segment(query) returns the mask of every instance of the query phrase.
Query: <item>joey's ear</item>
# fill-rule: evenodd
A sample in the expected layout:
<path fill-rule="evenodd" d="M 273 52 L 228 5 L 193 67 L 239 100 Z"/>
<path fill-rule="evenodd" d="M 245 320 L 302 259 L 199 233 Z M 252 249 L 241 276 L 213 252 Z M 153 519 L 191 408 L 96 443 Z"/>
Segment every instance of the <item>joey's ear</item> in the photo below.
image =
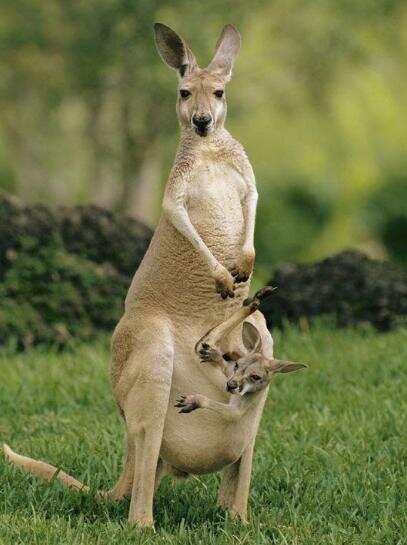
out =
<path fill-rule="evenodd" d="M 296 363 L 289 361 L 274 359 L 270 361 L 269 369 L 274 373 L 288 373 L 303 369 L 308 367 L 306 364 Z"/>
<path fill-rule="evenodd" d="M 245 347 L 249 352 L 260 352 L 262 347 L 262 342 L 261 337 L 258 330 L 252 323 L 245 321 L 242 328 L 242 340 Z"/>
<path fill-rule="evenodd" d="M 164 62 L 179 73 L 182 78 L 185 74 L 190 73 L 198 66 L 194 55 L 189 47 L 183 39 L 169 27 L 160 23 L 154 23 L 154 29 L 155 41 L 158 52 Z"/>
<path fill-rule="evenodd" d="M 221 76 L 229 80 L 232 74 L 233 63 L 241 47 L 241 38 L 240 34 L 234 26 L 228 23 L 223 29 L 216 45 L 215 54 L 207 69 L 212 72 Z"/>

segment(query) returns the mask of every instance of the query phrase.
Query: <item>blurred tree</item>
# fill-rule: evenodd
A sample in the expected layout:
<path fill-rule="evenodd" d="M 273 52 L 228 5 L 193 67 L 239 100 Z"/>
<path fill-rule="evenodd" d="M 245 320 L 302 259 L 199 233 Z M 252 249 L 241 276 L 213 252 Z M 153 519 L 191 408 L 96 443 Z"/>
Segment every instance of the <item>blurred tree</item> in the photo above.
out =
<path fill-rule="evenodd" d="M 377 190 L 372 195 L 366 207 L 366 214 L 367 220 L 371 226 L 373 231 L 386 248 L 390 257 L 394 260 L 405 266 L 407 265 L 407 177 L 405 168 L 400 168 L 398 172 L 392 176 Z"/>
<path fill-rule="evenodd" d="M 162 65 L 153 43 L 152 24 L 156 19 L 167 23 L 191 41 L 201 65 L 209 61 L 221 26 L 233 21 L 243 33 L 243 48 L 228 90 L 230 109 L 228 128 L 246 145 L 256 170 L 261 198 L 257 231 L 259 259 L 264 265 L 286 259 L 313 259 L 351 245 L 376 253 L 389 252 L 400 231 L 400 220 L 387 226 L 387 235 L 381 235 L 371 221 L 360 221 L 373 192 L 386 187 L 396 166 L 402 164 L 407 144 L 407 73 L 407 6 L 404 0 L 299 0 L 253 1 L 249 6 L 242 0 L 222 0 L 193 3 L 182 0 L 54 0 L 17 0 L 0 2 L 0 186 L 29 200 L 72 203 L 93 201 L 117 209 L 131 211 L 146 207 L 140 193 L 150 193 L 149 204 L 159 203 L 160 185 L 164 181 L 175 150 L 177 126 L 174 111 L 176 75 Z M 152 223 L 158 208 L 143 211 Z"/>

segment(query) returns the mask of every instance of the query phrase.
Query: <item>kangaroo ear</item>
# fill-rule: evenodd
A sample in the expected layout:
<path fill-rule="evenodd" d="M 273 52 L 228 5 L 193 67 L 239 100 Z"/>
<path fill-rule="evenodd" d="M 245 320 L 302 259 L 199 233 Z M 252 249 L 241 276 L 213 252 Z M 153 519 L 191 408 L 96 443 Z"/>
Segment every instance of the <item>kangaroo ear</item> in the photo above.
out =
<path fill-rule="evenodd" d="M 189 47 L 183 39 L 169 27 L 160 23 L 154 23 L 154 29 L 155 41 L 158 52 L 163 61 L 172 68 L 178 71 L 179 75 L 183 78 L 185 74 L 190 73 L 198 66 L 194 55 Z"/>
<path fill-rule="evenodd" d="M 252 323 L 245 321 L 242 328 L 242 340 L 245 347 L 249 352 L 260 352 L 262 347 L 262 342 L 261 337 L 258 330 Z"/>
<path fill-rule="evenodd" d="M 215 54 L 207 69 L 212 72 L 226 78 L 228 80 L 231 78 L 233 65 L 235 59 L 241 47 L 241 38 L 240 34 L 234 26 L 228 23 L 223 29 L 216 45 Z"/>
<path fill-rule="evenodd" d="M 274 373 L 287 373 L 294 372 L 301 369 L 308 368 L 308 365 L 299 363 L 293 363 L 295 362 L 274 359 L 270 361 L 269 369 Z"/>

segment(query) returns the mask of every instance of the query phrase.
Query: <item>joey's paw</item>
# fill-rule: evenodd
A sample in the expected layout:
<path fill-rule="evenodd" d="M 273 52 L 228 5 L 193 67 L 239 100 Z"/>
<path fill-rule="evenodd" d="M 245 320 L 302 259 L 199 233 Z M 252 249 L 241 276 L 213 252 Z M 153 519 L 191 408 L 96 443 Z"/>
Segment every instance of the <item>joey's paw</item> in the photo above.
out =
<path fill-rule="evenodd" d="M 272 293 L 276 288 L 271 286 L 267 286 L 262 288 L 255 293 L 253 297 L 246 298 L 243 302 L 243 306 L 250 306 L 251 310 L 255 311 L 259 308 L 262 303 L 269 298 Z"/>
<path fill-rule="evenodd" d="M 218 361 L 221 356 L 220 352 L 216 349 L 206 343 L 202 343 L 198 351 L 198 353 L 202 363 L 209 362 L 214 362 Z"/>
<path fill-rule="evenodd" d="M 242 255 L 236 264 L 232 267 L 230 271 L 235 283 L 240 283 L 245 282 L 249 279 L 253 269 L 255 257 L 254 249 L 250 251 L 243 251 Z"/>
<path fill-rule="evenodd" d="M 189 413 L 201 407 L 198 399 L 196 395 L 192 394 L 187 395 L 181 395 L 177 398 L 175 406 L 176 407 L 180 408 L 179 413 Z"/>
<path fill-rule="evenodd" d="M 235 296 L 234 291 L 234 279 L 231 274 L 226 268 L 221 265 L 218 265 L 213 272 L 213 277 L 215 281 L 215 285 L 217 293 L 221 295 L 222 299 L 229 297 L 233 298 Z"/>

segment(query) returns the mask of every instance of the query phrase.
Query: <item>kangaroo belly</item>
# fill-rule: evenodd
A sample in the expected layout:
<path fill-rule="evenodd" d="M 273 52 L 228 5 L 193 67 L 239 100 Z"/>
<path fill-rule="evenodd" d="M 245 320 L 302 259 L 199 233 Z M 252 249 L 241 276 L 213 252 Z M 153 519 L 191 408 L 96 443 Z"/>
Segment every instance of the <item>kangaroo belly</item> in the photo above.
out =
<path fill-rule="evenodd" d="M 188 415 L 173 414 L 170 408 L 165 426 L 160 456 L 170 464 L 183 472 L 195 474 L 201 474 L 215 472 L 238 460 L 252 437 L 249 433 L 234 424 L 223 424 L 217 421 L 213 415 L 206 411 L 197 411 Z"/>
<path fill-rule="evenodd" d="M 195 474 L 201 474 L 215 472 L 238 460 L 252 438 L 254 419 L 252 414 L 251 421 L 243 419 L 237 423 L 228 423 L 220 420 L 214 414 L 204 410 L 198 410 L 187 415 L 178 413 L 174 408 L 170 407 L 164 429 L 161 451 L 161 456 L 164 460 L 183 472 Z M 175 401 L 175 397 L 171 396 L 171 403 Z"/>

